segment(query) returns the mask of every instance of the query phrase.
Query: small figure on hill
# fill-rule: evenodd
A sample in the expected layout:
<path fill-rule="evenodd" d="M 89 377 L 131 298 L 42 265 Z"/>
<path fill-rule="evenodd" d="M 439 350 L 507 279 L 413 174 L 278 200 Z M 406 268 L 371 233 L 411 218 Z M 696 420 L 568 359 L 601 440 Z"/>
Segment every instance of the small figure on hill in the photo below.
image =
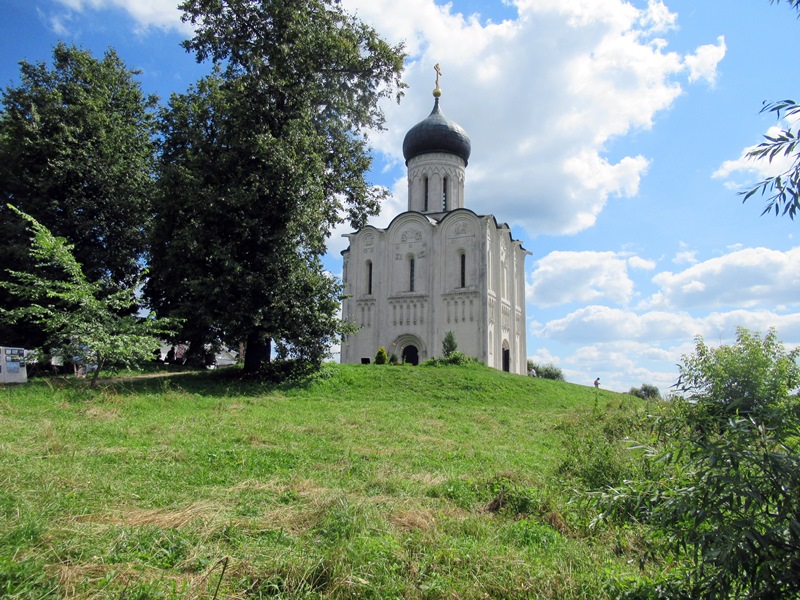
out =
<path fill-rule="evenodd" d="M 594 382 L 594 384 L 595 388 L 599 388 L 600 384 L 600 379 L 598 376 Z"/>
<path fill-rule="evenodd" d="M 535 368 L 532 366 L 530 366 L 529 372 L 529 376 L 533 377 L 537 377 L 537 374 Z"/>

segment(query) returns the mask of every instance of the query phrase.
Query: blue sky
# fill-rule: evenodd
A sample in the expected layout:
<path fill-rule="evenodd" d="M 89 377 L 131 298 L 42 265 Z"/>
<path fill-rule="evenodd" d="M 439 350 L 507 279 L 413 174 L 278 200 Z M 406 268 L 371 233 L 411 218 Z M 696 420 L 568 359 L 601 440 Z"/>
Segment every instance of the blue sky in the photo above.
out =
<path fill-rule="evenodd" d="M 401 146 L 406 131 L 431 111 L 435 63 L 442 65 L 442 110 L 469 133 L 473 148 L 466 179 L 465 206 L 509 224 L 531 254 L 527 262 L 528 357 L 560 366 L 569 381 L 588 385 L 599 376 L 604 387 L 619 390 L 651 382 L 666 392 L 675 380 L 681 355 L 692 351 L 694 337 L 701 334 L 709 344 L 732 342 L 738 324 L 762 332 L 773 326 L 788 346 L 800 345 L 800 247 L 796 222 L 760 214 L 763 206 L 757 198 L 743 205 L 737 191 L 779 167 L 742 160 L 743 153 L 778 123 L 760 112 L 762 102 L 799 97 L 800 22 L 785 2 L 773 6 L 766 0 L 512 0 L 435 2 L 431 0 L 343 0 L 343 4 L 393 42 L 404 41 L 409 52 L 404 79 L 410 86 L 401 104 L 386 103 L 387 131 L 372 135 L 375 158 L 373 180 L 394 192 L 375 225 L 385 225 L 407 205 Z M 162 0 L 6 0 L 0 40 L 0 85 L 18 82 L 18 60 L 49 60 L 51 47 L 60 39 L 87 48 L 98 56 L 110 45 L 130 67 L 140 69 L 142 87 L 165 100 L 172 91 L 180 92 L 209 70 L 180 49 L 179 42 L 191 33 L 175 8 Z M 326 265 L 333 273 L 340 273 L 344 226 L 333 233 Z"/>

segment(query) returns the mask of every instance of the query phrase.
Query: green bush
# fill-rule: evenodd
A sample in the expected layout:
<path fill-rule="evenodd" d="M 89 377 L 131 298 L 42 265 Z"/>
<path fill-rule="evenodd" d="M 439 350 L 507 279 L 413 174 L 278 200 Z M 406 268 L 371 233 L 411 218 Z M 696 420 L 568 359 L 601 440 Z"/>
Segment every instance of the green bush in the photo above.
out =
<path fill-rule="evenodd" d="M 541 364 L 534 363 L 533 361 L 528 361 L 529 372 L 532 367 L 534 369 L 537 377 L 559 381 L 565 381 L 565 378 L 561 369 L 551 363 Z"/>
<path fill-rule="evenodd" d="M 431 366 L 435 367 L 439 366 L 458 365 L 467 365 L 479 362 L 474 357 L 468 356 L 458 351 L 454 351 L 449 356 L 440 358 L 431 358 L 422 363 L 423 366 Z"/>
<path fill-rule="evenodd" d="M 671 550 L 677 559 L 665 585 L 676 591 L 671 597 L 712 598 L 788 598 L 800 595 L 800 443 L 800 401 L 790 393 L 800 382 L 799 349 L 787 352 L 772 330 L 763 338 L 740 327 L 734 345 L 709 348 L 697 337 L 695 354 L 682 357 L 678 390 L 687 396 L 673 399 L 653 422 L 646 462 L 653 470 L 594 497 L 600 517 L 626 523 L 635 520 L 646 525 L 651 539 Z"/>
<path fill-rule="evenodd" d="M 632 387 L 629 392 L 629 394 L 638 397 L 642 399 L 660 399 L 661 397 L 658 387 L 648 384 L 643 383 L 641 387 L 639 388 Z"/>
<path fill-rule="evenodd" d="M 375 364 L 382 365 L 388 363 L 389 359 L 386 351 L 384 347 L 380 347 L 376 355 L 375 360 Z"/>
<path fill-rule="evenodd" d="M 457 343 L 455 339 L 454 333 L 451 331 L 447 331 L 444 337 L 442 344 L 442 353 L 445 358 L 450 357 L 457 349 Z"/>

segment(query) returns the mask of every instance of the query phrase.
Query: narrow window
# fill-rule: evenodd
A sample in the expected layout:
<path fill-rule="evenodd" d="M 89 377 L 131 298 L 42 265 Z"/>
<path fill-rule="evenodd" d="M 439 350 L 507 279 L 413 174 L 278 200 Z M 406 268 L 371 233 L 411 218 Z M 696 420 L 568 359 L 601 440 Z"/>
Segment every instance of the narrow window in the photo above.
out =
<path fill-rule="evenodd" d="M 409 265 L 409 291 L 415 291 L 415 262 L 414 258 L 410 258 Z"/>
<path fill-rule="evenodd" d="M 429 180 L 427 176 L 425 176 L 424 179 L 424 212 L 426 212 L 430 209 L 428 207 L 429 189 Z"/>
<path fill-rule="evenodd" d="M 442 193 L 442 209 L 443 211 L 447 211 L 447 177 L 443 178 Z"/>
<path fill-rule="evenodd" d="M 373 292 L 373 265 L 371 261 L 367 261 L 367 288 L 366 293 L 371 296 Z"/>
<path fill-rule="evenodd" d="M 465 289 L 466 285 L 466 257 L 463 251 L 460 255 L 460 287 Z"/>

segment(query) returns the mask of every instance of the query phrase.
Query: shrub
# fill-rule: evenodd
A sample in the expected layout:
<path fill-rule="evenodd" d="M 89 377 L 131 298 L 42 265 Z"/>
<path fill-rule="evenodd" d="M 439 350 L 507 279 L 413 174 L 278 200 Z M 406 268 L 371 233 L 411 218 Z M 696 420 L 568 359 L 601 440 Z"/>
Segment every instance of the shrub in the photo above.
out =
<path fill-rule="evenodd" d="M 450 357 L 457 349 L 457 343 L 453 331 L 447 331 L 444 337 L 442 345 L 442 353 L 445 358 Z"/>
<path fill-rule="evenodd" d="M 800 383 L 799 349 L 787 352 L 772 329 L 764 339 L 740 327 L 735 345 L 709 348 L 697 337 L 695 354 L 683 357 L 677 389 L 687 397 L 673 399 L 653 426 L 651 438 L 656 444 L 648 453 L 648 463 L 662 473 L 633 479 L 596 497 L 602 517 L 627 522 L 633 517 L 648 526 L 651 538 L 667 544 L 680 562 L 667 576 L 683 598 L 786 598 L 800 595 L 800 522 L 800 457 L 797 434 L 800 429 L 800 402 L 789 393 Z"/>
<path fill-rule="evenodd" d="M 375 363 L 380 365 L 388 363 L 388 356 L 386 351 L 384 347 L 380 347 L 376 355 L 375 359 Z"/>
<path fill-rule="evenodd" d="M 646 400 L 651 399 L 660 399 L 661 397 L 659 389 L 653 385 L 643 383 L 640 388 L 636 388 L 632 387 L 629 392 L 629 394 Z"/>
<path fill-rule="evenodd" d="M 534 367 L 537 377 L 559 381 L 565 381 L 565 378 L 561 369 L 551 363 L 541 364 L 537 364 L 531 361 L 528 361 L 529 370 Z"/>
<path fill-rule="evenodd" d="M 433 358 L 429 359 L 423 363 L 423 366 L 432 366 L 463 365 L 467 365 L 479 362 L 473 357 L 469 356 L 457 351 L 453 351 L 449 356 L 440 358 Z"/>

